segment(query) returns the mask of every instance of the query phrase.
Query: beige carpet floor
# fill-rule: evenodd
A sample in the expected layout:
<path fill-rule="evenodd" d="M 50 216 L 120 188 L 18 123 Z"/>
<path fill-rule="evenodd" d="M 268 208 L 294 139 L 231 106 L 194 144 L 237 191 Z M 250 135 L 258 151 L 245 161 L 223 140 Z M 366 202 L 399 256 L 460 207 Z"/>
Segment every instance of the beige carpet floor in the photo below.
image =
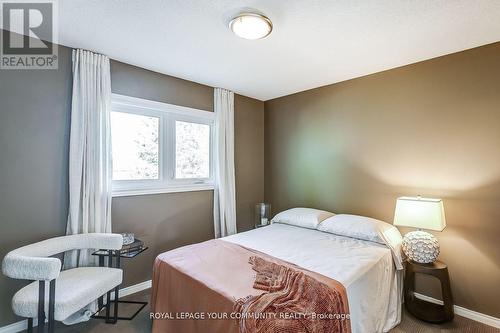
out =
<path fill-rule="evenodd" d="M 421 321 L 404 312 L 401 324 L 397 327 L 390 331 L 390 333 L 442 333 L 455 332 L 478 333 L 500 333 L 500 330 L 456 315 L 452 322 L 441 325 L 433 325 Z M 151 321 L 149 318 L 149 305 L 131 321 L 120 321 L 116 324 L 105 324 L 103 320 L 94 319 L 87 322 L 71 326 L 67 326 L 57 323 L 56 332 L 61 333 L 121 333 L 147 333 L 151 332 Z M 149 297 L 148 290 L 125 298 L 123 299 L 143 300 L 148 301 Z M 120 304 L 120 315 L 126 316 L 134 311 L 134 306 Z"/>

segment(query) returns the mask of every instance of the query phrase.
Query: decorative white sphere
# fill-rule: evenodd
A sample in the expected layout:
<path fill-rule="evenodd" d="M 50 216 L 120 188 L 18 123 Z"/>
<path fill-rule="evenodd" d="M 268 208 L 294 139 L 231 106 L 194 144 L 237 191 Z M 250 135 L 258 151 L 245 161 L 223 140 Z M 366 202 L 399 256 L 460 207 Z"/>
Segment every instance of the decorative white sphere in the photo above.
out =
<path fill-rule="evenodd" d="M 406 234 L 403 239 L 402 246 L 404 252 L 409 259 L 418 263 L 433 263 L 437 258 L 440 252 L 440 247 L 437 238 L 431 234 L 423 231 L 414 231 Z"/>

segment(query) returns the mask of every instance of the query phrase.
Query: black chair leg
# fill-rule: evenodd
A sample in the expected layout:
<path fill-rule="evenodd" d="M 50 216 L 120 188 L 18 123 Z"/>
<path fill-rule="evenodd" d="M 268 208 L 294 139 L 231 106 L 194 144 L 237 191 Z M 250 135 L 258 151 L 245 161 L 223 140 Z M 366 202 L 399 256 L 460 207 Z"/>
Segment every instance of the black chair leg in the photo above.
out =
<path fill-rule="evenodd" d="M 103 296 L 102 296 L 98 298 L 98 310 L 100 311 L 103 307 L 104 303 L 103 300 Z M 104 256 L 99 256 L 99 267 L 104 267 Z"/>
<path fill-rule="evenodd" d="M 114 305 L 114 309 L 113 322 L 116 323 L 118 319 L 118 314 L 119 296 L 119 290 L 118 286 L 116 287 L 115 288 Z"/>
<path fill-rule="evenodd" d="M 118 317 L 119 296 L 119 295 L 119 285 L 115 287 L 114 304 L 114 323 L 117 323 Z M 120 268 L 120 251 L 115 251 L 116 259 L 116 268 Z"/>
<path fill-rule="evenodd" d="M 98 298 L 98 305 L 99 311 L 92 316 L 92 318 L 105 319 L 105 323 L 112 324 L 116 324 L 118 320 L 119 308 L 119 285 L 108 291 L 106 295 L 106 303 L 104 304 L 105 310 L 105 316 L 99 315 L 99 313 L 102 307 L 100 306 L 104 303 L 103 300 L 103 296 Z M 109 250 L 107 257 L 107 263 L 108 267 L 113 268 L 113 258 L 115 255 L 116 259 L 115 262 L 116 268 L 120 268 L 120 251 L 113 251 Z M 99 265 L 101 268 L 104 264 L 104 261 L 100 256 Z M 113 308 L 113 314 L 111 317 L 111 303 L 114 303 Z M 114 288 L 114 300 L 111 300 L 111 294 L 113 291 Z"/>
<path fill-rule="evenodd" d="M 49 290 L 49 299 L 48 328 L 48 332 L 50 333 L 54 333 L 54 332 L 55 326 L 54 328 L 55 322 L 54 316 L 55 308 L 55 284 L 56 280 L 54 279 L 50 281 Z"/>
<path fill-rule="evenodd" d="M 111 298 L 111 291 L 109 291 L 107 292 L 106 309 L 105 322 L 108 323 L 110 323 L 110 316 Z"/>
<path fill-rule="evenodd" d="M 41 280 L 40 282 L 39 280 L 39 289 L 38 310 L 38 325 L 37 332 L 39 333 L 43 333 L 45 330 L 45 311 L 44 306 L 45 308 L 45 281 Z"/>
<path fill-rule="evenodd" d="M 33 333 L 33 318 L 28 318 L 28 322 L 27 331 L 29 333 Z"/>

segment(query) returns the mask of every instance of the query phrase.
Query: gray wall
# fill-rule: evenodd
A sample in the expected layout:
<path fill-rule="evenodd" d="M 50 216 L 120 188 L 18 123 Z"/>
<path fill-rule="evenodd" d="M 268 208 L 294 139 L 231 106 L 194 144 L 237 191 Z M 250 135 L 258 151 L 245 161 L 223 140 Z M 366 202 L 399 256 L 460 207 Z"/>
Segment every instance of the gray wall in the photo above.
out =
<path fill-rule="evenodd" d="M 71 63 L 70 51 L 62 47 L 59 51 L 59 70 L 0 70 L 0 229 L 0 259 L 10 250 L 42 239 L 64 234 L 66 221 L 68 198 L 67 180 L 71 91 Z M 10 300 L 15 291 L 25 283 L 7 278 L 2 275 L 0 279 L 0 327 L 16 320 L 10 308 Z"/>
<path fill-rule="evenodd" d="M 264 201 L 264 103 L 248 97 L 236 96 L 235 101 L 235 144 L 235 165 L 237 217 L 238 225 L 238 231 L 245 231 L 253 228 L 255 223 L 254 218 L 254 213 L 255 203 Z M 259 197 L 261 201 L 256 201 Z"/>
<path fill-rule="evenodd" d="M 498 287 L 500 276 L 500 42 L 490 45 L 352 80 L 288 96 L 265 102 L 266 200 L 271 202 L 275 212 L 293 206 L 309 206 L 330 210 L 334 212 L 361 214 L 392 222 L 396 198 L 402 195 L 419 195 L 444 198 L 448 226 L 444 231 L 434 233 L 442 244 L 440 259 L 448 264 L 456 305 L 500 318 L 500 292 Z M 427 279 L 420 281 L 420 292 L 437 297 L 436 284 Z"/>
<path fill-rule="evenodd" d="M 65 47 L 59 47 L 59 70 L 0 71 L 0 258 L 13 249 L 26 244 L 65 233 L 68 198 L 67 174 L 71 94 L 71 50 Z M 112 206 L 113 232 L 133 232 L 150 246 L 149 250 L 133 260 L 125 260 L 124 286 L 150 280 L 153 260 L 157 254 L 176 247 L 213 238 L 212 191 L 201 191 L 115 198 Z M 263 200 L 264 158 L 263 137 L 256 140 L 251 133 L 263 133 L 263 102 L 236 95 L 235 100 L 235 144 L 238 151 L 235 157 L 236 169 L 238 229 L 249 230 L 253 221 L 253 211 L 248 207 Z M 112 92 L 211 111 L 213 107 L 213 88 L 117 62 L 111 61 Z M 13 315 L 10 308 L 10 297 L 25 283 L 0 276 L 0 327 L 20 319 Z"/>

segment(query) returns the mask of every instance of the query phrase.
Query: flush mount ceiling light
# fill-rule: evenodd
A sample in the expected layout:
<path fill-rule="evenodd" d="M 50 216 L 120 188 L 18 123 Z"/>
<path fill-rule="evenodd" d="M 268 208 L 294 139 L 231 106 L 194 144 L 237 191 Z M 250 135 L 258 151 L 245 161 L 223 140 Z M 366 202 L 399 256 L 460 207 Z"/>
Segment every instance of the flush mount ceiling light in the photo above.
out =
<path fill-rule="evenodd" d="M 263 38 L 269 35 L 273 29 L 272 22 L 266 17 L 262 15 L 253 13 L 244 13 L 237 16 L 230 21 L 229 26 L 232 31 L 238 36 L 245 39 L 254 40 Z"/>

